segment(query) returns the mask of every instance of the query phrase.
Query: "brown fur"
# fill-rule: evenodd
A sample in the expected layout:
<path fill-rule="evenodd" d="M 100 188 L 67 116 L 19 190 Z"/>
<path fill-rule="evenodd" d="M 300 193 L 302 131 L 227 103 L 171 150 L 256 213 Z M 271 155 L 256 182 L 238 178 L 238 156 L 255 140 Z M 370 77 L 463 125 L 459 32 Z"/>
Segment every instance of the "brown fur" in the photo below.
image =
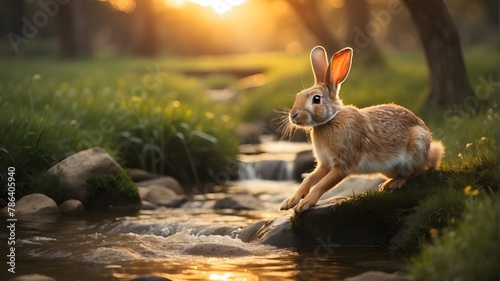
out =
<path fill-rule="evenodd" d="M 385 104 L 359 109 L 353 106 L 343 106 L 342 100 L 338 96 L 340 86 L 349 73 L 353 49 L 345 48 L 334 55 L 330 64 L 325 66 L 326 54 L 322 48 L 317 47 L 310 53 L 316 85 L 299 93 L 289 114 L 289 120 L 296 126 L 310 130 L 317 167 L 303 182 L 295 193 L 283 202 L 281 209 L 288 209 L 294 207 L 296 212 L 302 212 L 315 205 L 321 195 L 348 175 L 359 173 L 384 173 L 389 179 L 380 186 L 381 190 L 400 188 L 409 178 L 419 175 L 431 168 L 438 168 L 445 149 L 441 142 L 432 140 L 431 133 L 423 121 L 406 108 L 393 104 Z M 323 78 L 321 74 L 326 68 L 327 72 Z"/>

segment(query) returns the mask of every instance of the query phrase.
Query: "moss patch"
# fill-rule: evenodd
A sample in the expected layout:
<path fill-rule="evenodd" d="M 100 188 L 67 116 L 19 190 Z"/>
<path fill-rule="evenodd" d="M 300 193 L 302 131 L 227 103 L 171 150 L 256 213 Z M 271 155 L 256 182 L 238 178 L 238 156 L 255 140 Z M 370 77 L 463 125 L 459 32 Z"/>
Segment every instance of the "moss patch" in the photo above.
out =
<path fill-rule="evenodd" d="M 137 185 L 131 180 L 130 176 L 126 170 L 122 170 L 117 174 L 104 174 L 96 175 L 90 178 L 86 183 L 89 185 L 90 195 L 84 204 L 87 209 L 100 209 L 123 208 L 137 208 L 140 203 L 140 199 Z"/>

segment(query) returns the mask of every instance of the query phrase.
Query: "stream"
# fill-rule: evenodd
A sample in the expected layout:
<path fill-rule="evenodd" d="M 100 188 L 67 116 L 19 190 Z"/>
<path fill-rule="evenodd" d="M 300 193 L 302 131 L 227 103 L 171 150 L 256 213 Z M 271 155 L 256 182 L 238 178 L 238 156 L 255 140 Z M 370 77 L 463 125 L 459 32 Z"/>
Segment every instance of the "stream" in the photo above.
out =
<path fill-rule="evenodd" d="M 15 274 L 9 273 L 3 266 L 2 280 L 8 280 L 23 274 L 44 274 L 59 281 L 70 280 L 94 281 L 127 280 L 147 276 L 156 276 L 176 280 L 341 280 L 372 270 L 391 272 L 404 270 L 403 264 L 392 256 L 387 249 L 375 248 L 341 247 L 334 245 L 324 245 L 306 249 L 279 248 L 254 242 L 246 243 L 238 238 L 238 231 L 254 223 L 283 215 L 285 211 L 278 211 L 281 201 L 298 187 L 298 182 L 270 180 L 255 178 L 259 167 L 266 171 L 268 166 L 247 159 L 248 164 L 243 166 L 243 174 L 255 176 L 235 182 L 228 190 L 232 193 L 252 194 L 262 202 L 262 209 L 242 211 L 227 209 L 213 209 L 213 203 L 228 194 L 216 194 L 198 195 L 180 208 L 157 208 L 153 210 L 90 212 L 75 216 L 64 215 L 55 217 L 19 217 L 15 229 L 16 240 L 15 251 L 16 255 Z M 282 175 L 277 176 L 281 179 L 289 178 L 291 157 L 282 157 Z M 1 231 L 0 236 L 3 245 L 7 244 L 7 232 Z M 4 249 L 0 261 L 5 266 L 7 259 Z M 346 189 L 345 194 L 349 195 L 353 192 Z"/>
<path fill-rule="evenodd" d="M 79 217 L 35 218 L 19 220 L 17 226 L 16 275 L 34 273 L 43 274 L 61 280 L 128 280 L 146 275 L 162 276 L 174 280 L 340 280 L 370 270 L 394 271 L 401 269 L 400 264 L 393 260 L 387 250 L 370 248 L 334 248 L 307 249 L 299 252 L 292 249 L 280 249 L 269 246 L 243 242 L 234 236 L 234 231 L 261 219 L 268 219 L 281 213 L 272 211 L 237 211 L 189 210 L 160 208 L 152 211 L 142 211 L 135 213 L 89 213 Z M 203 246 L 208 247 L 206 251 L 198 248 Z M 2 263 L 5 264 L 5 255 L 2 255 Z"/>

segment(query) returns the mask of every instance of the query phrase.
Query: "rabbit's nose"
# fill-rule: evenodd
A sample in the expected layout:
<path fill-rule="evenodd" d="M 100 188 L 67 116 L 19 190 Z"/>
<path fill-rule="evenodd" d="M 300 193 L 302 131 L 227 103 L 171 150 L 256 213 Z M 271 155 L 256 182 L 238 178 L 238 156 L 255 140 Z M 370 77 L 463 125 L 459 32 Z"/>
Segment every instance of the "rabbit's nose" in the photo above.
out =
<path fill-rule="evenodd" d="M 296 113 L 294 114 L 290 114 L 291 119 L 294 124 L 298 124 L 297 123 L 295 119 L 299 114 L 300 113 Z"/>

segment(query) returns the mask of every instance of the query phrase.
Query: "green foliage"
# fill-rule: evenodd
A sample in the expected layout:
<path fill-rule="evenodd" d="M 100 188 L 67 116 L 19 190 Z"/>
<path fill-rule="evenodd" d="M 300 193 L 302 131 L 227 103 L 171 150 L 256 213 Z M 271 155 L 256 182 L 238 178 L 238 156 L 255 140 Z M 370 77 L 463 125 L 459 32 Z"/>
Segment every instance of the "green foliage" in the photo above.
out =
<path fill-rule="evenodd" d="M 86 182 L 90 187 L 90 191 L 89 198 L 83 203 L 87 209 L 106 209 L 118 206 L 124 207 L 137 206 L 141 203 L 137 186 L 131 179 L 130 176 L 126 170 L 122 170 L 117 174 L 99 174 L 92 177 Z"/>
<path fill-rule="evenodd" d="M 233 133 L 235 119 L 232 113 L 235 109 L 209 100 L 205 94 L 206 86 L 205 81 L 172 73 L 171 65 L 179 68 L 182 64 L 174 60 L 170 63 L 163 64 L 139 59 L 85 61 L 30 60 L 29 64 L 21 60 L 10 59 L 2 61 L 3 67 L 0 71 L 0 131 L 0 163 L 2 167 L 14 166 L 17 170 L 18 196 L 34 192 L 37 184 L 35 178 L 60 160 L 76 152 L 95 146 L 101 146 L 126 166 L 146 169 L 152 172 L 171 175 L 184 182 L 194 183 L 212 180 L 213 171 L 224 170 L 228 162 L 235 158 L 238 142 Z M 0 182 L 5 180 L 5 171 L 0 171 Z"/>
<path fill-rule="evenodd" d="M 429 241 L 431 237 L 436 235 L 442 229 L 452 224 L 460 217 L 465 205 L 466 194 L 461 190 L 443 189 L 419 203 L 414 212 L 407 217 L 405 227 L 403 227 L 393 246 L 394 250 L 403 253 L 407 255 L 419 250 L 422 244 Z"/>
<path fill-rule="evenodd" d="M 446 229 L 441 237 L 433 241 L 433 243 L 425 245 L 421 253 L 411 260 L 410 275 L 416 280 L 435 281 L 448 280 L 497 280 L 500 278 L 499 274 L 500 252 L 499 235 L 498 198 L 482 198 L 478 200 L 468 199 L 462 221 L 457 226 Z"/>
<path fill-rule="evenodd" d="M 54 200 L 58 204 L 60 204 L 66 200 L 70 199 L 70 195 L 69 190 L 60 180 L 60 175 L 49 173 L 38 174 L 33 176 L 33 193 L 41 193 L 46 195 Z"/>

